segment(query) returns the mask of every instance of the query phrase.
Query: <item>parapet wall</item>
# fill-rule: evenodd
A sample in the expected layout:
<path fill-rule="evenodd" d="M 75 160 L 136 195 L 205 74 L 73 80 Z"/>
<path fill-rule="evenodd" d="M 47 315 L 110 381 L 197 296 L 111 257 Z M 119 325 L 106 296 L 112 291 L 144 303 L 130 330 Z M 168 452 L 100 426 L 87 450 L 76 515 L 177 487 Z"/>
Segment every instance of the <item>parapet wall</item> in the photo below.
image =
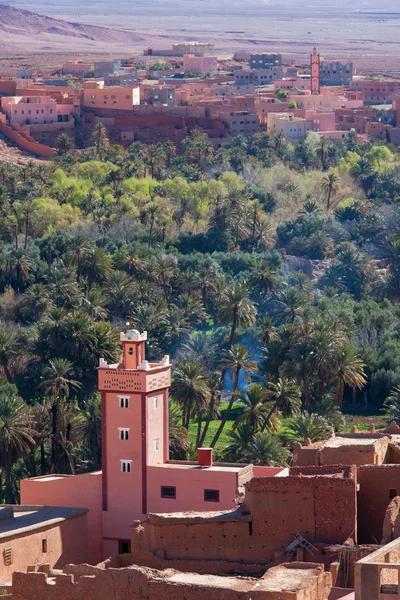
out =
<path fill-rule="evenodd" d="M 246 600 L 250 598 L 257 600 L 324 600 L 328 597 L 331 587 L 331 573 L 325 573 L 322 565 L 307 563 L 291 563 L 280 565 L 271 569 L 260 579 L 250 578 L 224 577 L 208 574 L 184 573 L 171 569 L 161 571 L 135 566 L 119 569 L 110 568 L 105 570 L 99 569 L 96 574 L 84 575 L 74 580 L 74 574 L 56 574 L 50 580 L 44 572 L 24 573 L 14 572 L 12 600 L 174 600 Z"/>

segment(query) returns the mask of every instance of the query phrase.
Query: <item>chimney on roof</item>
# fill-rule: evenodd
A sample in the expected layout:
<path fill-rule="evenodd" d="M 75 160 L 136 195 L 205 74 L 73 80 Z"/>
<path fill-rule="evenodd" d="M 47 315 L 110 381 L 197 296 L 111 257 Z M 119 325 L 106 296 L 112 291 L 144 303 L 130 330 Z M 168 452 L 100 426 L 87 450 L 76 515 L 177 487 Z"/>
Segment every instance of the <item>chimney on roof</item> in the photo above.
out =
<path fill-rule="evenodd" d="M 213 463 L 213 448 L 198 448 L 198 462 L 199 466 L 204 467 L 211 467 Z"/>

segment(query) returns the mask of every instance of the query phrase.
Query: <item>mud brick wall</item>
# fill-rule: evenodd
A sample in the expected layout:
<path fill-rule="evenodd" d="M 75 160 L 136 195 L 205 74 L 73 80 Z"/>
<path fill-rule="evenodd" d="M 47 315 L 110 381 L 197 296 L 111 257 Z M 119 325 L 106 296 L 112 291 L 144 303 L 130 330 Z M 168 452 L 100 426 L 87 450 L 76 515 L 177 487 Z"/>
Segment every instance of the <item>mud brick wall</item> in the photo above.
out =
<path fill-rule="evenodd" d="M 299 472 L 298 476 L 277 478 L 253 478 L 246 486 L 245 508 L 243 512 L 217 514 L 191 517 L 189 512 L 185 517 L 150 515 L 147 521 L 133 530 L 132 551 L 148 551 L 155 553 L 161 550 L 167 560 L 218 560 L 264 564 L 272 560 L 274 553 L 293 542 L 293 533 L 299 533 L 312 543 L 343 543 L 351 536 L 355 541 L 357 537 L 356 508 L 356 483 L 353 470 L 349 468 L 346 478 L 335 472 L 328 474 L 328 468 L 325 475 L 310 477 Z"/>
<path fill-rule="evenodd" d="M 386 511 L 392 498 L 400 494 L 400 465 L 367 465 L 358 468 L 358 481 L 359 485 L 358 500 L 358 520 L 359 542 L 367 544 L 372 543 L 381 543 L 383 536 L 383 527 Z"/>

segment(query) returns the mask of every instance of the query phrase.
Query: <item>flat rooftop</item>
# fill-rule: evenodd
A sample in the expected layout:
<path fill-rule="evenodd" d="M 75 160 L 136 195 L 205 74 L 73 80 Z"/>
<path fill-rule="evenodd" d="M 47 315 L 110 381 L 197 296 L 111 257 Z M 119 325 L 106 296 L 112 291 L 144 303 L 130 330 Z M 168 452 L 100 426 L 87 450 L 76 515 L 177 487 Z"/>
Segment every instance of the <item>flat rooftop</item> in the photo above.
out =
<path fill-rule="evenodd" d="M 329 439 L 323 443 L 323 447 L 328 448 L 337 448 L 345 446 L 355 446 L 353 445 L 362 446 L 369 446 L 373 445 L 382 439 L 383 436 L 370 438 L 352 437 L 343 437 L 337 436 Z"/>
<path fill-rule="evenodd" d="M 196 462 L 182 461 L 174 461 L 153 466 L 156 468 L 194 470 L 212 472 L 240 472 L 249 465 L 245 464 L 238 465 L 234 463 L 231 465 L 224 463 L 215 463 L 210 467 L 205 467 L 200 465 Z"/>
<path fill-rule="evenodd" d="M 225 521 L 231 521 L 235 522 L 240 521 L 251 521 L 251 514 L 245 508 L 239 508 L 234 510 L 222 511 L 203 511 L 199 512 L 191 511 L 168 513 L 149 513 L 147 517 L 148 521 L 153 524 L 157 524 L 166 523 L 170 524 L 177 523 L 187 523 L 191 524 L 202 523 L 212 521 L 216 521 L 220 522 Z"/>
<path fill-rule="evenodd" d="M 85 508 L 58 507 L 38 506 L 25 506 L 12 506 L 13 511 L 13 515 L 8 518 L 0 518 L 0 542 L 4 539 L 17 535 L 27 534 L 46 525 L 55 525 L 68 519 L 83 515 L 89 511 Z"/>
<path fill-rule="evenodd" d="M 227 575 L 203 574 L 178 571 L 174 569 L 168 569 L 161 571 L 139 567 L 133 565 L 129 568 L 146 573 L 150 581 L 155 578 L 160 579 L 175 586 L 194 586 L 200 590 L 230 590 L 242 594 L 255 599 L 259 597 L 265 600 L 269 598 L 276 600 L 276 593 L 285 594 L 293 594 L 301 591 L 305 596 L 315 590 L 316 580 L 321 581 L 325 579 L 324 568 L 322 564 L 292 562 L 294 563 L 285 563 L 271 568 L 261 577 Z"/>

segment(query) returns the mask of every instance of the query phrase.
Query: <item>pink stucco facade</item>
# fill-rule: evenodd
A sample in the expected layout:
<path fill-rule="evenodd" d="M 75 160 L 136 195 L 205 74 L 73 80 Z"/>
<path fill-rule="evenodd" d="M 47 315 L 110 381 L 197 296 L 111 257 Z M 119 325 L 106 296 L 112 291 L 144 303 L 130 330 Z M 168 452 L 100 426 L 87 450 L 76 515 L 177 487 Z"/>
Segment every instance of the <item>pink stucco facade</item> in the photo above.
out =
<path fill-rule="evenodd" d="M 60 475 L 51 475 L 22 480 L 20 482 L 20 500 L 22 505 L 64 506 L 82 508 L 87 508 L 87 526 L 90 533 L 88 537 L 88 561 L 95 564 L 102 559 L 102 476 L 100 471 L 74 476 Z"/>
<path fill-rule="evenodd" d="M 98 370 L 99 389 L 102 397 L 102 437 L 103 457 L 102 472 L 73 476 L 53 475 L 21 481 L 21 503 L 42 504 L 88 508 L 89 550 L 89 561 L 96 564 L 104 557 L 126 551 L 131 537 L 131 525 L 134 520 L 143 520 L 149 512 L 213 511 L 234 509 L 237 494 L 254 474 L 253 465 L 237 465 L 218 463 L 206 468 L 195 462 L 169 461 L 168 394 L 171 378 L 171 365 L 167 355 L 158 363 L 149 363 L 145 358 L 146 333 L 131 331 L 126 335 L 121 333 L 122 357 L 120 363 L 108 366 L 102 359 Z M 259 476 L 287 475 L 284 469 L 257 468 Z"/>
<path fill-rule="evenodd" d="M 62 122 L 67 122 L 72 119 L 72 114 L 74 111 L 74 106 L 70 104 L 57 104 L 57 102 L 48 96 L 42 96 L 38 95 L 37 97 L 33 96 L 13 96 L 1 98 L 1 109 L 6 115 L 9 122 L 13 124 L 40 124 Z"/>

